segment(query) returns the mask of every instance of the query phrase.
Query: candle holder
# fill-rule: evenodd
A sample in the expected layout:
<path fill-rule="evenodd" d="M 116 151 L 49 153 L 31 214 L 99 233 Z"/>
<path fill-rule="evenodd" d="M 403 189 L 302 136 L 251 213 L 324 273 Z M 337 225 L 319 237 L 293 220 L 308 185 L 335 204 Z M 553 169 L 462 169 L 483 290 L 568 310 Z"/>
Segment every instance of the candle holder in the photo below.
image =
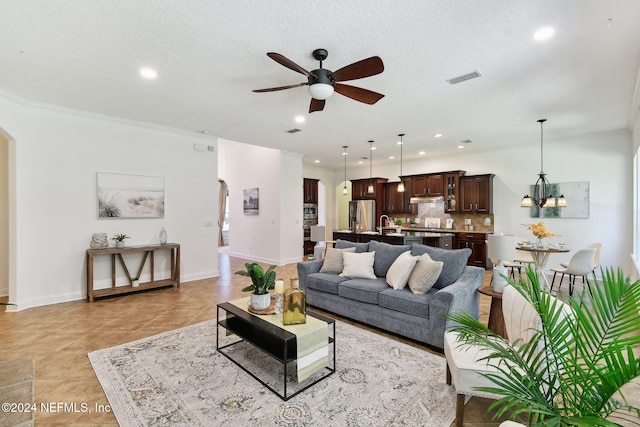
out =
<path fill-rule="evenodd" d="M 274 288 L 275 306 L 274 305 L 275 319 L 277 321 L 282 321 L 283 315 L 283 303 L 284 281 L 282 280 L 276 280 Z"/>

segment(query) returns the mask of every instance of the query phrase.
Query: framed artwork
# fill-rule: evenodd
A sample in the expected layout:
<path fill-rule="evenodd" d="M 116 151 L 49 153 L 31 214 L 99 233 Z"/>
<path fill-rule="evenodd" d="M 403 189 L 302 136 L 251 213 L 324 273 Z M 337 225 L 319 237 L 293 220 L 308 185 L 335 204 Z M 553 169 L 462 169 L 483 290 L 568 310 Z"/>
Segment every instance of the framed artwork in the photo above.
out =
<path fill-rule="evenodd" d="M 534 204 L 530 209 L 530 217 L 535 218 L 589 218 L 589 181 L 583 182 L 575 182 L 551 184 L 551 193 L 557 196 L 564 195 L 568 206 L 562 208 L 541 208 Z M 531 186 L 529 194 L 533 194 L 535 186 Z"/>
<path fill-rule="evenodd" d="M 243 211 L 245 215 L 259 215 L 259 188 L 253 188 L 251 189 L 247 189 L 243 190 Z"/>
<path fill-rule="evenodd" d="M 106 173 L 97 173 L 98 218 L 104 219 L 113 218 L 164 218 L 164 177 Z"/>

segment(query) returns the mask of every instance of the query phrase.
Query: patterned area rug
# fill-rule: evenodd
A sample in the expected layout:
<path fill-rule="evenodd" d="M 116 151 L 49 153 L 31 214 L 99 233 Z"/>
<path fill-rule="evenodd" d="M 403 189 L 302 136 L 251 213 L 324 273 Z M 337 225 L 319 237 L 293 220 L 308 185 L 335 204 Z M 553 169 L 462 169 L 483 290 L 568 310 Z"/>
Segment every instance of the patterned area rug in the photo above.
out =
<path fill-rule="evenodd" d="M 297 426 L 347 426 L 352 427 L 377 426 L 450 426 L 455 417 L 455 389 L 445 384 L 445 362 L 444 358 L 341 322 L 336 323 L 337 371 L 286 403 L 215 350 L 215 321 L 208 321 L 122 345 L 90 353 L 89 358 L 120 425 L 125 426 Z M 265 378 L 266 382 L 277 381 L 277 370 L 267 365 L 273 360 L 247 345 L 232 346 L 238 357 L 246 357 L 247 363 L 258 363 L 274 378 Z"/>

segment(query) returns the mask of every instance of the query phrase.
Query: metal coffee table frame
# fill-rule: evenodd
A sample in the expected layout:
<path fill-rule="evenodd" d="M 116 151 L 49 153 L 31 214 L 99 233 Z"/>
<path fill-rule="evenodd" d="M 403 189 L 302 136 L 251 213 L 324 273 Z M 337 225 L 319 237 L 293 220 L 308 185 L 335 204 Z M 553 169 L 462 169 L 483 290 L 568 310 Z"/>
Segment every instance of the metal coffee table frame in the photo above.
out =
<path fill-rule="evenodd" d="M 323 368 L 327 373 L 299 389 L 292 394 L 287 394 L 287 366 L 297 360 L 297 348 L 295 335 L 252 314 L 230 303 L 226 302 L 217 305 L 216 340 L 216 349 L 222 354 L 283 400 L 288 400 L 336 372 L 335 319 L 308 310 L 306 315 L 314 317 L 327 323 L 332 331 L 328 339 L 328 344 L 333 346 L 332 364 Z M 283 367 L 283 394 L 277 391 L 223 350 L 243 342 L 248 342 L 281 363 Z M 240 339 L 232 343 L 221 346 L 219 341 L 220 327 L 237 335 Z M 221 310 L 226 311 L 226 317 L 221 317 Z"/>

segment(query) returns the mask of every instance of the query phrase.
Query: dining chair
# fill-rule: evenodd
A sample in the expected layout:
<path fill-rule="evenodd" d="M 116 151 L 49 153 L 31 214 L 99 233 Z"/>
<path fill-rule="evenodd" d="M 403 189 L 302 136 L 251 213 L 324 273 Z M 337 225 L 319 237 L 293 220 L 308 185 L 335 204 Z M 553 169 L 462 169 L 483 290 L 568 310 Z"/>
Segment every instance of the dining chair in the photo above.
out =
<path fill-rule="evenodd" d="M 561 273 L 561 276 L 558 288 L 559 292 L 565 274 L 569 275 L 569 295 L 572 297 L 575 283 L 575 277 L 578 276 L 582 277 L 583 284 L 586 284 L 590 292 L 590 287 L 589 283 L 586 279 L 589 273 L 593 273 L 595 266 L 595 259 L 597 248 L 592 247 L 579 250 L 573 255 L 565 268 L 551 268 L 550 270 L 554 272 L 550 291 L 552 291 L 557 273 Z"/>
<path fill-rule="evenodd" d="M 495 366 L 496 360 L 490 362 L 485 359 L 492 351 L 478 346 L 462 344 L 458 341 L 458 333 L 454 331 L 446 331 L 444 338 L 444 351 L 446 359 L 446 384 L 454 384 L 457 394 L 455 427 L 463 427 L 465 396 L 477 396 L 496 400 L 504 397 L 497 394 L 479 391 L 477 387 L 495 387 L 494 383 L 483 374 L 490 373 L 495 374 L 499 372 Z M 541 325 L 540 316 L 532 305 L 512 285 L 507 285 L 503 292 L 503 314 L 509 345 L 514 346 L 520 346 L 532 339 Z M 561 315 L 565 317 L 569 316 L 571 311 L 568 305 L 560 302 Z"/>
<path fill-rule="evenodd" d="M 601 243 L 592 243 L 585 247 L 588 248 L 596 248 L 596 253 L 594 261 L 594 272 L 599 266 L 600 255 L 601 251 L 602 245 Z M 568 262 L 561 262 L 560 265 L 565 268 L 568 267 Z"/>

